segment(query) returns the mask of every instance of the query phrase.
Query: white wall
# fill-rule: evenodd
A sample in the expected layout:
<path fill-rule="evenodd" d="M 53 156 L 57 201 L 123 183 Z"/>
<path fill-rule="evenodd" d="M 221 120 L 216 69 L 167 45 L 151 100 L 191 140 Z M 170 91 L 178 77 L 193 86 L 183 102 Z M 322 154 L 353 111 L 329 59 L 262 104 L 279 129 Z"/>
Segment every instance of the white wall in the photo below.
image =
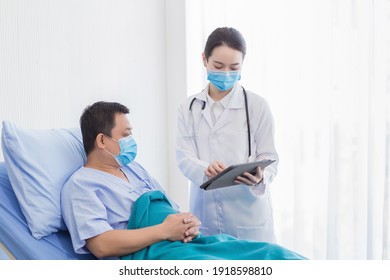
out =
<path fill-rule="evenodd" d="M 1 0 L 0 5 L 0 120 L 10 120 L 25 128 L 48 128 L 77 126 L 80 114 L 86 106 L 98 100 L 117 101 L 127 105 L 130 110 L 129 118 L 135 129 L 135 136 L 139 146 L 139 155 L 136 159 L 143 165 L 164 185 L 168 183 L 167 148 L 167 128 L 166 60 L 165 1 L 157 0 L 139 1 L 113 0 Z M 0 151 L 1 162 L 3 157 Z"/>
<path fill-rule="evenodd" d="M 151 0 L 145 1 L 107 0 L 0 0 L 0 120 L 10 120 L 22 127 L 39 129 L 78 126 L 79 117 L 85 107 L 98 100 L 117 101 L 124 104 L 130 108 L 130 118 L 139 147 L 138 161 L 164 186 L 184 211 L 188 210 L 188 182 L 177 168 L 175 157 L 176 111 L 179 103 L 186 97 L 185 12 L 185 0 Z M 4 158 L 0 148 L 0 162 Z"/>
<path fill-rule="evenodd" d="M 0 120 L 10 120 L 23 127 L 42 128 L 77 126 L 80 115 L 85 106 L 99 100 L 118 101 L 130 107 L 130 120 L 135 127 L 135 136 L 140 145 L 139 161 L 144 164 L 161 180 L 167 181 L 166 162 L 166 149 L 160 149 L 168 144 L 165 135 L 167 128 L 165 109 L 166 100 L 165 61 L 165 25 L 164 2 L 159 0 L 139 1 L 71 0 L 72 1 L 48 0 L 31 1 L 27 0 L 2 0 L 0 7 Z"/>
<path fill-rule="evenodd" d="M 178 168 L 176 163 L 175 152 L 177 125 L 177 109 L 180 103 L 186 99 L 187 95 L 187 75 L 186 66 L 187 62 L 186 45 L 186 1 L 180 0 L 166 0 L 166 54 L 166 74 L 168 102 L 167 106 L 168 142 L 168 169 L 169 175 L 168 188 L 172 198 L 180 205 L 182 211 L 188 211 L 189 207 L 188 197 L 189 191 L 189 185 L 188 181 L 182 174 Z"/>

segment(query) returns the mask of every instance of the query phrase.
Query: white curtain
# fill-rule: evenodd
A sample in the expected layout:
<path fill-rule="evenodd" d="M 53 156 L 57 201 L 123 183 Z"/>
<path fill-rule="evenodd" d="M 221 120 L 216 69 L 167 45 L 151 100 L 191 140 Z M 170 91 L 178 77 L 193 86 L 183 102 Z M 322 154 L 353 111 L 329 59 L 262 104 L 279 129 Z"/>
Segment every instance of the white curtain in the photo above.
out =
<path fill-rule="evenodd" d="M 254 91 L 268 100 L 274 115 L 276 128 L 276 145 L 280 158 L 279 173 L 271 186 L 278 243 L 299 252 L 312 259 L 390 259 L 390 212 L 389 207 L 390 185 L 390 0 L 298 0 L 294 1 L 286 0 L 261 1 L 257 0 L 186 0 L 186 10 L 188 95 L 198 92 L 206 82 L 201 56 L 207 37 L 217 26 L 232 26 L 242 32 L 247 42 L 247 55 L 244 62 L 241 83 L 249 90 Z"/>

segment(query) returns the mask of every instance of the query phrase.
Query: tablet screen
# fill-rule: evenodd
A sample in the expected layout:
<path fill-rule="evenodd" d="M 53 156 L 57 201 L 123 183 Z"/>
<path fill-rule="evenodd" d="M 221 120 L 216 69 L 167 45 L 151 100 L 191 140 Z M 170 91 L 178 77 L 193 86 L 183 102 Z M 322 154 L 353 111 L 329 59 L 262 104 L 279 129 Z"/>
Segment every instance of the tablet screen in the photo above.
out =
<path fill-rule="evenodd" d="M 245 172 L 248 172 L 254 175 L 257 167 L 260 166 L 262 170 L 267 166 L 276 161 L 274 160 L 263 160 L 259 161 L 234 165 L 228 167 L 224 171 L 210 179 L 199 187 L 205 190 L 208 190 L 236 185 L 238 184 L 234 182 L 236 177 L 241 175 Z"/>

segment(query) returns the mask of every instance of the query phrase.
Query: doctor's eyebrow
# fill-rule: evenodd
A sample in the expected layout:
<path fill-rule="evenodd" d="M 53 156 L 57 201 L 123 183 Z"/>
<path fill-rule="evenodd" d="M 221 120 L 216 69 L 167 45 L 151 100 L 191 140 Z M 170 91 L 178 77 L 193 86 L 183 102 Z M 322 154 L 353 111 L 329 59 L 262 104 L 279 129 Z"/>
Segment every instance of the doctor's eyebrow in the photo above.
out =
<path fill-rule="evenodd" d="M 225 64 L 221 62 L 214 60 L 213 62 L 217 64 L 219 65 L 217 66 L 225 66 Z M 229 66 L 233 66 L 237 67 L 241 65 L 241 63 L 237 62 L 238 63 L 229 64 Z"/>

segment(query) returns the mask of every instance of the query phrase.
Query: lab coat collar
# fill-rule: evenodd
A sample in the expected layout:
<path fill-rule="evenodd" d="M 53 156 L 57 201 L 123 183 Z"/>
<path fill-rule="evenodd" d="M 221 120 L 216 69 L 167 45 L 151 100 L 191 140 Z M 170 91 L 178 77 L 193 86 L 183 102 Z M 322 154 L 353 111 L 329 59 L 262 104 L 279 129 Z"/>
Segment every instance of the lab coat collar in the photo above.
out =
<path fill-rule="evenodd" d="M 206 105 L 204 110 L 201 110 L 201 116 L 203 116 L 204 117 L 211 129 L 213 125 L 212 122 L 210 110 L 210 105 L 207 98 L 209 85 L 207 83 L 207 86 L 199 93 L 194 96 L 195 98 L 204 102 L 205 102 Z"/>
<path fill-rule="evenodd" d="M 237 83 L 236 84 L 233 89 L 229 94 L 231 97 L 229 103 L 227 104 L 227 108 L 230 109 L 237 109 L 245 107 L 244 102 L 243 90 L 242 86 Z"/>
<path fill-rule="evenodd" d="M 207 102 L 208 88 L 208 84 L 201 92 L 195 95 L 195 99 L 196 98 L 203 101 Z"/>
<path fill-rule="evenodd" d="M 212 133 L 224 127 L 230 121 L 229 116 L 229 111 L 233 109 L 240 109 L 245 107 L 244 102 L 243 90 L 242 86 L 237 83 L 236 84 L 230 93 L 231 95 L 230 99 L 228 103 L 220 117 L 217 121 L 213 127 L 212 122 L 210 111 L 210 105 L 207 99 L 208 91 L 208 84 L 203 91 L 195 97 L 201 100 L 203 100 L 207 103 L 205 110 L 202 111 L 202 114 L 209 124 L 211 129 L 211 133 Z"/>
<path fill-rule="evenodd" d="M 244 107 L 243 99 L 244 100 L 243 94 L 243 90 L 242 86 L 237 83 L 236 83 L 232 90 L 229 94 L 230 95 L 230 99 L 227 104 L 223 104 L 225 108 L 231 109 L 235 109 L 242 108 Z M 202 100 L 209 104 L 208 97 L 207 98 L 209 91 L 209 84 L 207 84 L 204 90 L 196 95 L 195 97 L 200 100 Z"/>

